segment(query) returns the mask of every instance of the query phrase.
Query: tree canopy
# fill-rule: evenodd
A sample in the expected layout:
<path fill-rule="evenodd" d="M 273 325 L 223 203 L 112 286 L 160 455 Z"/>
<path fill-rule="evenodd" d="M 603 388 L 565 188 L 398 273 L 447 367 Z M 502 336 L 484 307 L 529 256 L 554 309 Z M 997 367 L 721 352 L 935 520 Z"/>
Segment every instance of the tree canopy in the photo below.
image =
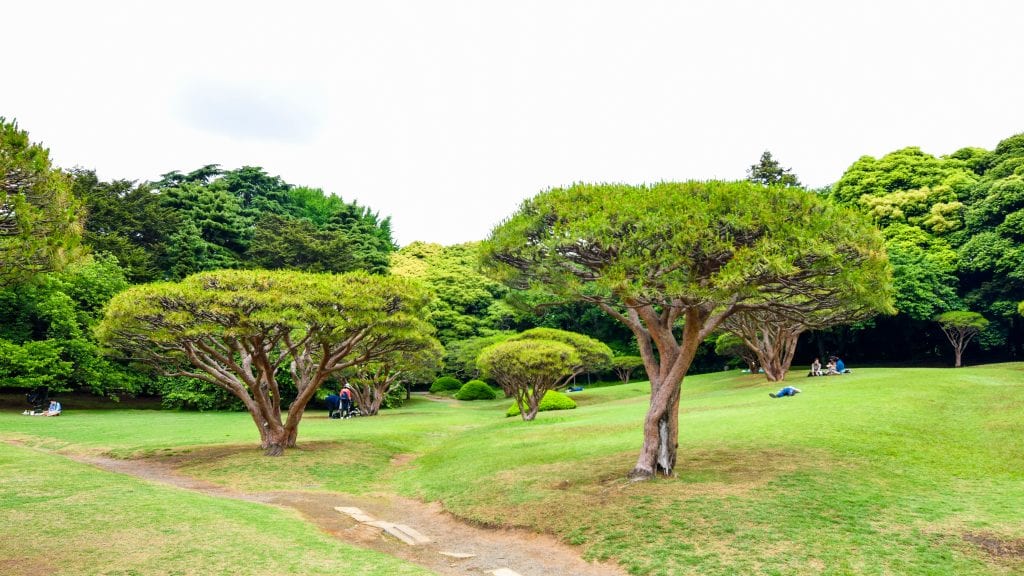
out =
<path fill-rule="evenodd" d="M 845 296 L 883 310 L 888 307 L 891 292 L 889 270 L 880 235 L 863 217 L 849 209 L 840 208 L 804 190 L 742 182 L 684 182 L 642 186 L 582 184 L 545 191 L 524 202 L 519 211 L 495 229 L 484 249 L 489 272 L 513 287 L 543 289 L 560 298 L 593 302 L 628 326 L 635 335 L 652 384 L 651 404 L 645 423 L 644 443 L 632 477 L 649 477 L 659 470 L 671 474 L 677 441 L 679 388 L 700 343 L 730 314 L 757 309 L 798 309 L 806 301 L 843 284 L 853 289 Z M 683 325 L 681 338 L 674 330 L 680 321 Z"/>
<path fill-rule="evenodd" d="M 359 271 L 335 276 L 293 272 L 224 270 L 193 275 L 178 283 L 159 283 L 137 286 L 119 294 L 111 302 L 97 334 L 104 345 L 132 359 L 150 364 L 168 376 L 187 376 L 221 387 L 241 400 L 251 414 L 268 455 L 279 455 L 287 447 L 294 446 L 304 408 L 327 378 L 355 366 L 384 360 L 395 354 L 419 350 L 432 330 L 422 317 L 428 299 L 425 292 L 413 282 L 397 277 L 372 276 Z M 297 394 L 287 409 L 287 420 L 282 420 L 282 392 L 278 373 L 286 369 Z"/>
<path fill-rule="evenodd" d="M 961 310 L 955 310 L 938 315 L 935 319 L 951 344 L 954 348 L 955 356 L 955 367 L 962 367 L 962 355 L 968 344 L 973 338 L 988 327 L 989 321 L 979 313 Z"/>
<path fill-rule="evenodd" d="M 555 390 L 566 385 L 579 374 L 599 370 L 609 366 L 613 352 L 604 344 L 587 336 L 549 328 L 536 328 L 516 335 L 482 350 L 477 361 L 484 375 L 497 381 L 507 395 L 513 397 L 523 419 L 529 421 L 535 419 L 541 401 L 549 390 Z"/>

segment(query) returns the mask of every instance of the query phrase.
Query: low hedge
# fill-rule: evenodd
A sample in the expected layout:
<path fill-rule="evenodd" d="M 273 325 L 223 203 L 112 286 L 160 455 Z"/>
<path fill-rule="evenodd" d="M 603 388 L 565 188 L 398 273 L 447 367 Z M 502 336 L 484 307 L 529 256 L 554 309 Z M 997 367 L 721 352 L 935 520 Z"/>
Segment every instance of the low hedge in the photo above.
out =
<path fill-rule="evenodd" d="M 552 390 L 547 392 L 540 402 L 539 407 L 539 411 L 575 409 L 577 406 L 574 400 L 565 394 Z M 506 413 L 506 417 L 517 416 L 520 412 L 517 404 L 513 403 Z"/>
<path fill-rule="evenodd" d="M 434 381 L 430 388 L 430 393 L 440 393 L 460 390 L 463 384 L 458 379 L 451 376 L 441 376 Z"/>
<path fill-rule="evenodd" d="M 462 401 L 485 400 L 492 400 L 496 398 L 496 393 L 487 383 L 480 380 L 470 380 L 463 385 L 454 395 L 455 398 Z"/>

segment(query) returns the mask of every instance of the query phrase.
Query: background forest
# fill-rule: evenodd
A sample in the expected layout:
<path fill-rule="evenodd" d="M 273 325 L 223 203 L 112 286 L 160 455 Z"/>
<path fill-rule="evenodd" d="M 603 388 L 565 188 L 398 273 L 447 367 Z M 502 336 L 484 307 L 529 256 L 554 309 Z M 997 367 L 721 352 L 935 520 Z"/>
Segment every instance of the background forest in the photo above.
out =
<path fill-rule="evenodd" d="M 218 269 L 279 269 L 337 273 L 357 270 L 416 278 L 434 293 L 428 316 L 446 350 L 442 372 L 464 380 L 477 376 L 473 360 L 482 348 L 510 333 L 540 326 L 585 333 L 608 344 L 619 356 L 636 354 L 632 333 L 591 305 L 542 302 L 535 294 L 514 291 L 478 272 L 476 243 L 447 246 L 418 242 L 399 248 L 394 242 L 389 218 L 332 192 L 291 184 L 252 165 L 230 170 L 211 164 L 186 172 L 170 171 L 154 182 L 100 181 L 93 170 L 52 167 L 47 152 L 14 123 L 0 121 L 0 387 L 23 389 L 44 385 L 54 390 L 84 390 L 107 396 L 159 395 L 166 406 L 207 409 L 230 406 L 233 399 L 209 385 L 154 376 L 133 365 L 104 357 L 92 332 L 110 298 L 131 284 L 181 279 L 192 273 Z M 850 364 L 950 364 L 950 346 L 934 318 L 945 311 L 966 310 L 982 314 L 990 323 L 965 353 L 968 362 L 1021 360 L 1024 351 L 1024 133 L 1002 140 L 994 150 L 966 147 L 947 156 L 935 156 L 911 146 L 877 158 L 862 156 L 832 186 L 810 192 L 866 212 L 882 230 L 894 275 L 897 314 L 801 336 L 794 362 L 806 365 L 813 358 L 839 354 Z M 748 172 L 751 180 L 782 186 L 799 185 L 797 178 L 766 153 Z M 740 361 L 716 355 L 714 337 L 703 344 L 692 371 L 711 372 Z M 611 373 L 591 377 L 614 379 Z"/>

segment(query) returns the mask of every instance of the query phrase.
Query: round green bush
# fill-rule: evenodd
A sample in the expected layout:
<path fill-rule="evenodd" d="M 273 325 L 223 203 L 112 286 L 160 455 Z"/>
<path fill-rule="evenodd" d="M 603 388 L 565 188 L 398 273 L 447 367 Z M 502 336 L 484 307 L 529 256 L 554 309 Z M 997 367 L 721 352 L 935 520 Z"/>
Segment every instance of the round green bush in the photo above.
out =
<path fill-rule="evenodd" d="M 430 387 L 430 393 L 440 393 L 459 390 L 462 386 L 462 382 L 451 376 L 443 376 L 436 379 Z"/>
<path fill-rule="evenodd" d="M 539 411 L 575 409 L 577 406 L 574 400 L 565 394 L 552 390 L 546 393 L 539 405 Z M 505 415 L 508 417 L 515 416 L 520 414 L 517 404 L 512 404 Z"/>
<path fill-rule="evenodd" d="M 496 393 L 487 383 L 480 380 L 470 380 L 463 385 L 454 395 L 456 399 L 464 401 L 483 400 L 492 400 L 496 398 Z"/>

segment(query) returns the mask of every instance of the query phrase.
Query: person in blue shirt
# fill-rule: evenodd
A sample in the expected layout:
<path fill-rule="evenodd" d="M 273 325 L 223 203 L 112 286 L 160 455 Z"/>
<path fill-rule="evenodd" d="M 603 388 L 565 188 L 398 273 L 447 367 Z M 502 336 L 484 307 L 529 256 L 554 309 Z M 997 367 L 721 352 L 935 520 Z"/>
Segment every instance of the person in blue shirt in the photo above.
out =
<path fill-rule="evenodd" d="M 334 415 L 339 409 L 341 401 L 340 396 L 333 393 L 325 397 L 325 402 L 328 409 L 328 417 L 338 417 Z"/>
<path fill-rule="evenodd" d="M 836 370 L 838 374 L 843 374 L 845 370 L 845 365 L 843 361 L 839 358 L 837 356 L 836 361 Z"/>
<path fill-rule="evenodd" d="M 62 408 L 61 404 L 57 400 L 52 400 L 49 405 L 48 409 L 41 415 L 46 416 L 58 416 L 61 414 Z"/>
<path fill-rule="evenodd" d="M 777 393 L 769 393 L 769 396 L 773 398 L 779 398 L 789 396 L 794 396 L 802 391 L 796 387 L 786 386 L 778 391 Z"/>

